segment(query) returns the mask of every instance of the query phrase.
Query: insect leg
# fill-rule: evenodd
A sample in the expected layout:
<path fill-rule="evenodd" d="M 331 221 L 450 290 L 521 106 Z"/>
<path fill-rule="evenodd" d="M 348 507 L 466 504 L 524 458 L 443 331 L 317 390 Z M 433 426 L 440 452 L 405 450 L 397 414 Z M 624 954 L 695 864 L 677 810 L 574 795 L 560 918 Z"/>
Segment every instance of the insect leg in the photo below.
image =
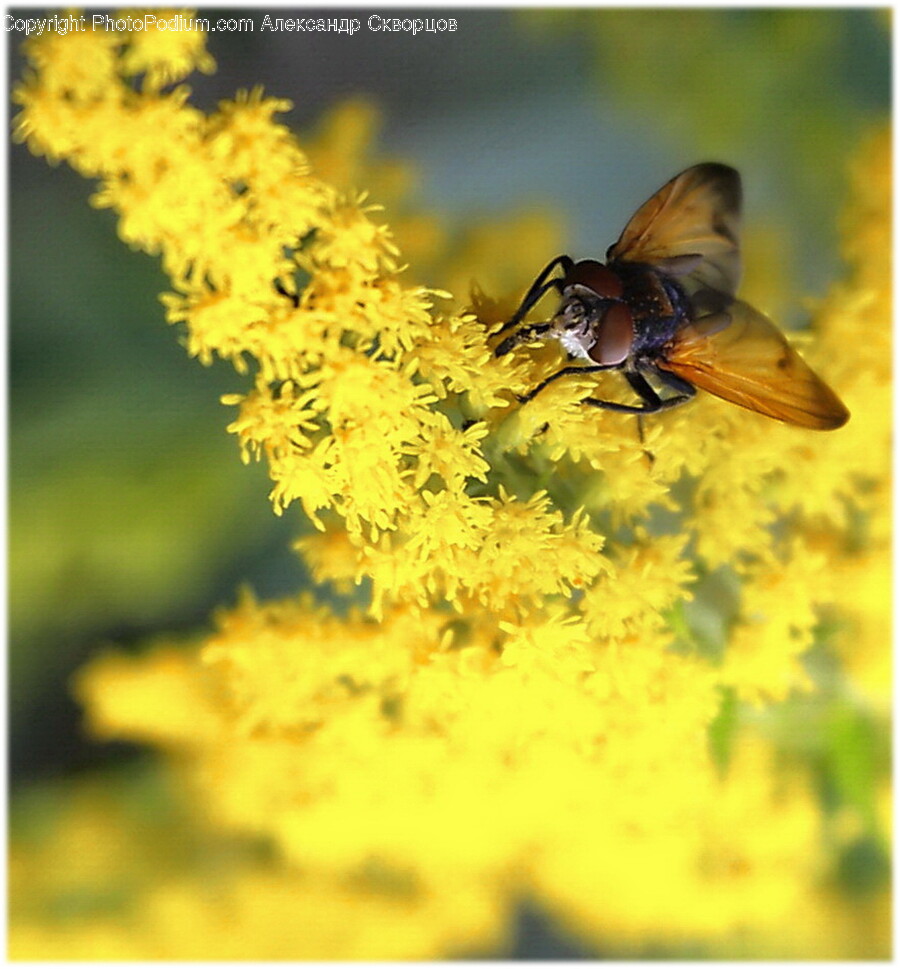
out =
<path fill-rule="evenodd" d="M 633 389 L 643 401 L 643 405 L 630 405 L 590 398 L 586 398 L 581 402 L 589 405 L 618 412 L 638 414 L 649 414 L 672 408 L 692 398 L 696 392 L 693 386 L 669 373 L 658 372 L 660 379 L 670 387 L 679 391 L 678 395 L 662 399 L 643 375 L 635 371 L 626 371 L 624 375 Z"/>
<path fill-rule="evenodd" d="M 549 289 L 561 286 L 562 279 L 547 280 L 557 266 L 562 266 L 565 274 L 569 273 L 575 262 L 567 255 L 563 254 L 552 260 L 541 272 L 534 281 L 519 307 L 510 319 L 498 330 L 492 335 L 497 335 L 518 324 L 527 313 Z"/>
<path fill-rule="evenodd" d="M 520 327 L 498 344 L 495 348 L 494 352 L 495 358 L 504 355 L 522 343 L 527 342 L 534 337 L 545 333 L 551 326 L 547 323 L 525 325 Z M 561 285 L 561 280 L 553 279 L 543 284 L 533 297 L 531 303 L 526 306 L 525 301 L 512 319 L 497 331 L 495 335 L 503 332 L 511 326 L 519 323 L 522 315 L 550 289 Z"/>
<path fill-rule="evenodd" d="M 638 437 L 642 451 L 648 462 L 649 469 L 652 469 L 655 462 L 655 457 L 654 453 L 645 447 L 644 418 L 644 414 L 637 414 L 636 419 Z"/>
<path fill-rule="evenodd" d="M 636 371 L 626 371 L 625 376 L 632 387 L 645 403 L 648 412 L 655 412 L 671 408 L 685 402 L 693 397 L 697 391 L 693 386 L 674 375 L 653 368 L 652 372 L 671 389 L 677 390 L 679 394 L 663 399 L 642 374 Z"/>
<path fill-rule="evenodd" d="M 551 329 L 551 324 L 546 322 L 542 322 L 522 326 L 504 340 L 495 348 L 494 355 L 497 357 L 504 355 L 520 344 L 529 342 L 531 340 L 541 336 Z"/>
<path fill-rule="evenodd" d="M 280 280 L 276 280 L 274 283 L 274 287 L 279 294 L 290 300 L 295 308 L 299 307 L 300 299 L 299 294 L 289 292 L 284 286 Z"/>
<path fill-rule="evenodd" d="M 653 371 L 666 386 L 677 391 L 686 399 L 690 399 L 696 395 L 696 388 L 691 384 L 675 374 L 660 368 L 654 368 Z"/>
<path fill-rule="evenodd" d="M 611 369 L 615 369 L 618 365 L 612 364 L 597 364 L 599 365 L 581 366 L 568 366 L 553 374 L 544 380 L 528 393 L 518 397 L 519 403 L 525 403 L 531 400 L 542 390 L 552 382 L 563 376 L 578 374 L 593 373 Z"/>

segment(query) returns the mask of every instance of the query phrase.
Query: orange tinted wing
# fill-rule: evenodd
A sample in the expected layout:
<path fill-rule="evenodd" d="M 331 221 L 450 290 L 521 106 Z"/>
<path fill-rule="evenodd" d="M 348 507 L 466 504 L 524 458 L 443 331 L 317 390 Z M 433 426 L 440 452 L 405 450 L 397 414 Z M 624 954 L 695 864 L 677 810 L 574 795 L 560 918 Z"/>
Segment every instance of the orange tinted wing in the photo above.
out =
<path fill-rule="evenodd" d="M 695 385 L 721 398 L 776 419 L 807 428 L 826 430 L 842 426 L 849 417 L 849 412 L 837 396 L 808 366 L 771 321 L 746 303 L 735 300 L 725 313 L 699 319 L 680 330 L 673 345 L 657 364 Z"/>
<path fill-rule="evenodd" d="M 732 295 L 736 292 L 741 272 L 739 245 L 740 212 L 742 191 L 739 173 L 734 169 L 718 163 L 705 163 L 691 167 L 673 178 L 643 205 L 631 219 L 619 239 L 607 252 L 607 261 L 620 260 L 651 264 L 674 275 L 682 276 L 688 290 L 705 287 Z"/>

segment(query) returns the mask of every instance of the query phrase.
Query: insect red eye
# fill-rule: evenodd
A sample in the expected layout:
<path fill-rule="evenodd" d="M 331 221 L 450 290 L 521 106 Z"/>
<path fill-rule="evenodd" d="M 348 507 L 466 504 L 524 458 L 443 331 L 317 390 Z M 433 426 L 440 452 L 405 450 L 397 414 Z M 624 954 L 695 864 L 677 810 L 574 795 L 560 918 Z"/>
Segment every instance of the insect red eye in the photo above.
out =
<path fill-rule="evenodd" d="M 593 291 L 600 298 L 618 299 L 623 296 L 623 287 L 620 278 L 611 270 L 600 262 L 593 260 L 582 260 L 574 265 L 566 277 L 565 286 L 576 285 L 582 285 Z"/>
<path fill-rule="evenodd" d="M 599 335 L 595 344 L 587 353 L 598 364 L 615 365 L 622 363 L 631 351 L 634 335 L 633 321 L 631 313 L 626 304 L 618 303 L 609 308 L 600 324 Z"/>

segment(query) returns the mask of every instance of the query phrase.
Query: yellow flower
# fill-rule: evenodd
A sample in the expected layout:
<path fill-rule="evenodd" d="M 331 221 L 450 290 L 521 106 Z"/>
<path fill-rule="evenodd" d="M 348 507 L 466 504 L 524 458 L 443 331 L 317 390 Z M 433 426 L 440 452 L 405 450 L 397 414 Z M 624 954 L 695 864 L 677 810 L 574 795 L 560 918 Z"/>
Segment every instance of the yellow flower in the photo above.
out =
<path fill-rule="evenodd" d="M 731 636 L 722 671 L 723 682 L 733 684 L 741 698 L 756 701 L 761 697 L 784 700 L 792 689 L 809 690 L 814 686 L 798 658 L 813 645 L 815 624 L 819 621 L 815 605 L 822 600 L 824 559 L 798 541 L 790 551 L 790 558 L 784 563 L 770 561 L 764 569 L 749 577 L 743 586 L 740 615 Z"/>
<path fill-rule="evenodd" d="M 205 35 L 195 24 L 195 11 L 170 9 L 129 9 L 113 15 L 114 19 L 128 18 L 145 21 L 145 28 L 130 34 L 128 44 L 121 57 L 120 70 L 124 77 L 144 73 L 146 88 L 152 90 L 181 79 L 196 70 L 209 74 L 215 70 L 215 61 L 205 48 Z"/>
<path fill-rule="evenodd" d="M 555 249 L 551 223 L 535 214 L 472 233 L 462 250 L 437 257 L 450 291 L 425 289 L 409 277 L 383 210 L 350 181 L 365 176 L 365 118 L 354 108 L 317 145 L 322 172 L 276 116 L 290 105 L 254 89 L 208 116 L 188 104 L 186 87 L 160 92 L 192 68 L 211 69 L 200 32 L 175 38 L 156 32 L 122 38 L 46 36 L 26 46 L 33 72 L 17 90 L 17 138 L 101 181 L 94 203 L 117 213 L 122 241 L 159 256 L 172 284 L 162 303 L 193 357 L 231 361 L 242 389 L 225 396 L 243 460 L 266 460 L 276 513 L 297 502 L 313 529 L 294 545 L 322 589 L 267 603 L 245 593 L 196 644 L 95 657 L 74 683 L 95 735 L 143 742 L 163 752 L 187 851 L 95 792 L 60 815 L 37 849 L 15 843 L 11 945 L 17 958 L 434 959 L 470 955 L 504 944 L 518 899 L 528 896 L 603 954 L 694 953 L 735 957 L 858 957 L 887 952 L 885 890 L 873 889 L 865 932 L 846 913 L 853 907 L 837 877 L 847 844 L 864 835 L 882 853 L 880 818 L 842 769 L 840 841 L 821 837 L 831 805 L 818 803 L 812 767 L 830 752 L 810 750 L 802 768 L 784 769 L 794 751 L 779 713 L 826 682 L 851 695 L 858 674 L 874 717 L 884 717 L 889 559 L 888 139 L 875 139 L 860 163 L 849 231 L 850 274 L 817 311 L 810 349 L 855 409 L 850 426 L 823 441 L 708 397 L 644 423 L 580 405 L 597 384 L 617 394 L 616 374 L 557 381 L 525 406 L 514 400 L 560 366 L 559 350 L 546 346 L 495 359 L 489 338 L 528 272 Z M 68 885 L 100 893 L 95 908 L 63 920 L 53 914 Z M 82 863 L 61 875 L 49 861 L 78 851 Z M 82 864 L 87 841 L 100 861 L 93 875 Z M 863 343 L 871 367 L 856 367 L 850 351 Z M 483 291 L 465 292 L 473 264 Z M 849 334 L 864 322 L 872 342 Z"/>
<path fill-rule="evenodd" d="M 27 98 L 16 97 L 21 103 L 30 105 L 34 101 L 49 103 L 51 99 L 65 98 L 68 102 L 93 103 L 100 102 L 109 95 L 111 86 L 116 84 L 118 69 L 118 51 L 121 41 L 113 31 L 91 29 L 64 33 L 48 30 L 36 34 L 25 41 L 22 48 L 36 72 L 26 75 Z M 27 107 L 20 121 L 28 117 Z"/>
<path fill-rule="evenodd" d="M 273 390 L 266 384 L 261 384 L 245 397 L 238 395 L 225 395 L 222 399 L 223 404 L 241 404 L 242 414 L 227 429 L 239 436 L 242 460 L 247 464 L 253 456 L 258 460 L 264 455 L 272 462 L 285 457 L 293 449 L 311 447 L 311 440 L 302 432 L 318 430 L 316 418 L 323 408 L 310 406 L 316 399 L 316 391 L 298 392 L 292 381 L 286 381 Z"/>
<path fill-rule="evenodd" d="M 582 610 L 592 632 L 603 639 L 620 639 L 664 625 L 666 612 L 677 602 L 690 600 L 691 594 L 688 587 L 694 577 L 692 567 L 685 557 L 686 537 L 680 536 L 649 536 L 644 529 L 635 533 L 640 543 L 619 549 L 608 570 L 585 595 Z"/>

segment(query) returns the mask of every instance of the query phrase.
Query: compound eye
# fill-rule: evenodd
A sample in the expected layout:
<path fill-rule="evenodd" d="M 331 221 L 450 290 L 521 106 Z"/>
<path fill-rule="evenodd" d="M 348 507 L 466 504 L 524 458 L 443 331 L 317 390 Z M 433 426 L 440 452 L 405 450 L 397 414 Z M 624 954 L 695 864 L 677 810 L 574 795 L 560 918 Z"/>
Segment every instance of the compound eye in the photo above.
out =
<path fill-rule="evenodd" d="M 586 287 L 599 297 L 609 299 L 620 299 L 623 294 L 623 286 L 619 276 L 606 266 L 595 260 L 582 260 L 574 265 L 565 280 L 565 286 L 578 285 Z"/>
<path fill-rule="evenodd" d="M 624 303 L 618 303 L 609 308 L 600 324 L 598 337 L 594 345 L 589 349 L 588 354 L 596 363 L 606 365 L 617 365 L 625 361 L 632 348 L 634 336 L 633 319 L 630 311 Z"/>

